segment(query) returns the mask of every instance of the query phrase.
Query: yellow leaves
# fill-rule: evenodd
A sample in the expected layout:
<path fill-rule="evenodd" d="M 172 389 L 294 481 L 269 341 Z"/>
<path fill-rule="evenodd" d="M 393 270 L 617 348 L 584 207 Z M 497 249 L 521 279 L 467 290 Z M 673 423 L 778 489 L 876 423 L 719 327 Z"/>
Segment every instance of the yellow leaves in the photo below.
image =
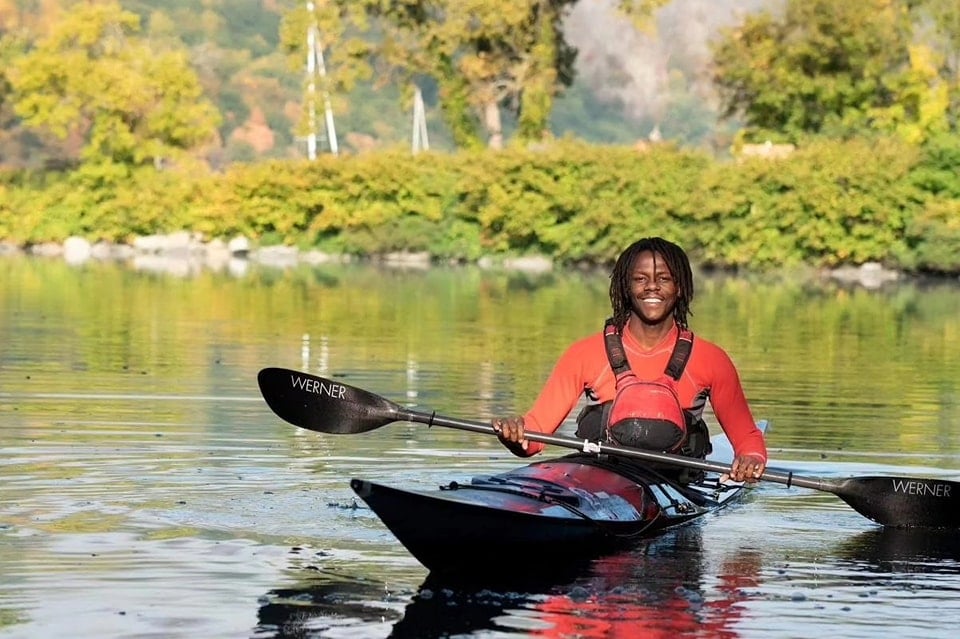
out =
<path fill-rule="evenodd" d="M 928 45 L 914 44 L 908 48 L 910 65 L 909 71 L 903 75 L 899 84 L 895 86 L 896 96 L 891 105 L 869 109 L 869 113 L 875 129 L 896 134 L 911 144 L 921 144 L 931 136 L 949 130 L 950 125 L 949 118 L 951 99 L 949 84 L 940 77 L 939 68 L 942 63 L 942 56 Z"/>
<path fill-rule="evenodd" d="M 655 24 L 654 17 L 657 10 L 668 4 L 672 0 L 619 0 L 619 9 L 632 19 L 631 20 L 638 29 L 644 32 L 650 33 L 655 30 Z"/>
<path fill-rule="evenodd" d="M 125 37 L 140 31 L 139 17 L 133 13 L 124 11 L 118 2 L 111 0 L 106 2 L 88 4 L 66 13 L 64 18 L 52 27 L 50 35 L 39 43 L 40 48 L 55 49 L 84 48 L 92 55 L 105 54 L 114 54 L 123 48 Z"/>
<path fill-rule="evenodd" d="M 139 19 L 135 14 L 123 11 L 116 2 L 75 5 L 28 54 L 16 58 L 8 73 L 14 90 L 13 101 L 17 112 L 28 126 L 49 131 L 62 138 L 75 134 L 85 137 L 83 157 L 91 161 L 116 161 L 136 164 L 153 162 L 156 157 L 171 157 L 212 137 L 220 118 L 210 102 L 203 99 L 199 81 L 182 51 L 151 49 L 147 41 L 138 37 Z"/>
<path fill-rule="evenodd" d="M 466 55 L 459 61 L 459 69 L 463 76 L 474 82 L 488 81 L 496 78 L 498 70 L 497 66 L 490 55 L 482 52 L 474 55 Z"/>
<path fill-rule="evenodd" d="M 913 44 L 908 47 L 911 69 L 915 74 L 928 80 L 936 78 L 938 74 L 938 67 L 942 60 L 942 55 L 935 52 L 930 46 L 923 44 Z"/>

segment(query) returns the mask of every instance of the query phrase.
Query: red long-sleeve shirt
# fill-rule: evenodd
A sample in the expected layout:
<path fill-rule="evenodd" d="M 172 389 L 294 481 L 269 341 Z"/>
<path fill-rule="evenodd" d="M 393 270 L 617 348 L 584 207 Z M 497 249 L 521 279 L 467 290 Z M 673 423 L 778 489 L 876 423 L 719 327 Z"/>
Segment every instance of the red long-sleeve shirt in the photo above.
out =
<path fill-rule="evenodd" d="M 757 427 L 745 397 L 737 370 L 726 352 L 716 344 L 695 336 L 689 360 L 677 385 L 681 405 L 700 418 L 708 398 L 716 417 L 738 455 L 756 454 L 767 460 L 767 452 L 762 432 Z M 606 355 L 603 331 L 573 343 L 561 356 L 531 409 L 524 416 L 525 430 L 549 434 L 556 431 L 584 393 L 591 404 L 611 401 L 615 395 L 615 378 Z M 645 350 L 629 332 L 625 330 L 622 339 L 631 368 L 640 380 L 651 381 L 663 375 L 680 330 L 675 326 L 653 349 Z M 524 455 L 529 456 L 540 452 L 545 445 L 530 441 Z"/>

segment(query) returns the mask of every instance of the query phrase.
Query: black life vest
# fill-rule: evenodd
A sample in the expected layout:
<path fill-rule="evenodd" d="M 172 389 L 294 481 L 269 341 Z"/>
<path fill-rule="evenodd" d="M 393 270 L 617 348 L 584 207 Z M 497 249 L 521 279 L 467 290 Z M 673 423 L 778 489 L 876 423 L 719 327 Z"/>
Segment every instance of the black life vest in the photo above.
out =
<path fill-rule="evenodd" d="M 692 350 L 693 334 L 688 330 L 680 330 L 672 353 L 663 375 L 652 381 L 640 381 L 629 367 L 619 330 L 610 318 L 605 324 L 604 341 L 608 359 L 616 378 L 616 394 L 614 400 L 585 407 L 578 417 L 577 436 L 584 439 L 610 441 L 621 445 L 703 458 L 711 451 L 709 432 L 704 421 L 681 407 L 676 386 L 684 370 Z"/>

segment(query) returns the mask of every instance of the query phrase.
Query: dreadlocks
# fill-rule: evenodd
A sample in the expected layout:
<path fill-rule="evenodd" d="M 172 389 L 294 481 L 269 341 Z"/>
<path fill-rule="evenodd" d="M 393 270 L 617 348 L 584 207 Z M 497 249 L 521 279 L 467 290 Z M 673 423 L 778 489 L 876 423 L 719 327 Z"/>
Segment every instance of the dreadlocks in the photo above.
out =
<path fill-rule="evenodd" d="M 629 319 L 633 306 L 631 291 L 631 282 L 634 265 L 637 259 L 642 253 L 649 252 L 661 255 L 678 287 L 678 295 L 673 314 L 676 322 L 682 328 L 687 329 L 687 315 L 692 313 L 689 307 L 694 295 L 693 277 L 688 256 L 678 245 L 658 237 L 642 238 L 635 242 L 620 255 L 610 275 L 611 281 L 609 292 L 614 321 L 617 327 L 622 329 Z"/>

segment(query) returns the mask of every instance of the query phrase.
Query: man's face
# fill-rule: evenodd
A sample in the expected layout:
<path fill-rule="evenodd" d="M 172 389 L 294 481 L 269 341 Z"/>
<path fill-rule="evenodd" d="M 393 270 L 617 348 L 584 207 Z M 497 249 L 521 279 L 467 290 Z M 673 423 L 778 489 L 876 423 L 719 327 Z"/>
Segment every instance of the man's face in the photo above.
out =
<path fill-rule="evenodd" d="M 634 264 L 631 279 L 631 292 L 634 313 L 646 324 L 658 324 L 670 319 L 679 295 L 678 287 L 668 267 L 660 254 L 647 251 L 639 255 Z"/>

